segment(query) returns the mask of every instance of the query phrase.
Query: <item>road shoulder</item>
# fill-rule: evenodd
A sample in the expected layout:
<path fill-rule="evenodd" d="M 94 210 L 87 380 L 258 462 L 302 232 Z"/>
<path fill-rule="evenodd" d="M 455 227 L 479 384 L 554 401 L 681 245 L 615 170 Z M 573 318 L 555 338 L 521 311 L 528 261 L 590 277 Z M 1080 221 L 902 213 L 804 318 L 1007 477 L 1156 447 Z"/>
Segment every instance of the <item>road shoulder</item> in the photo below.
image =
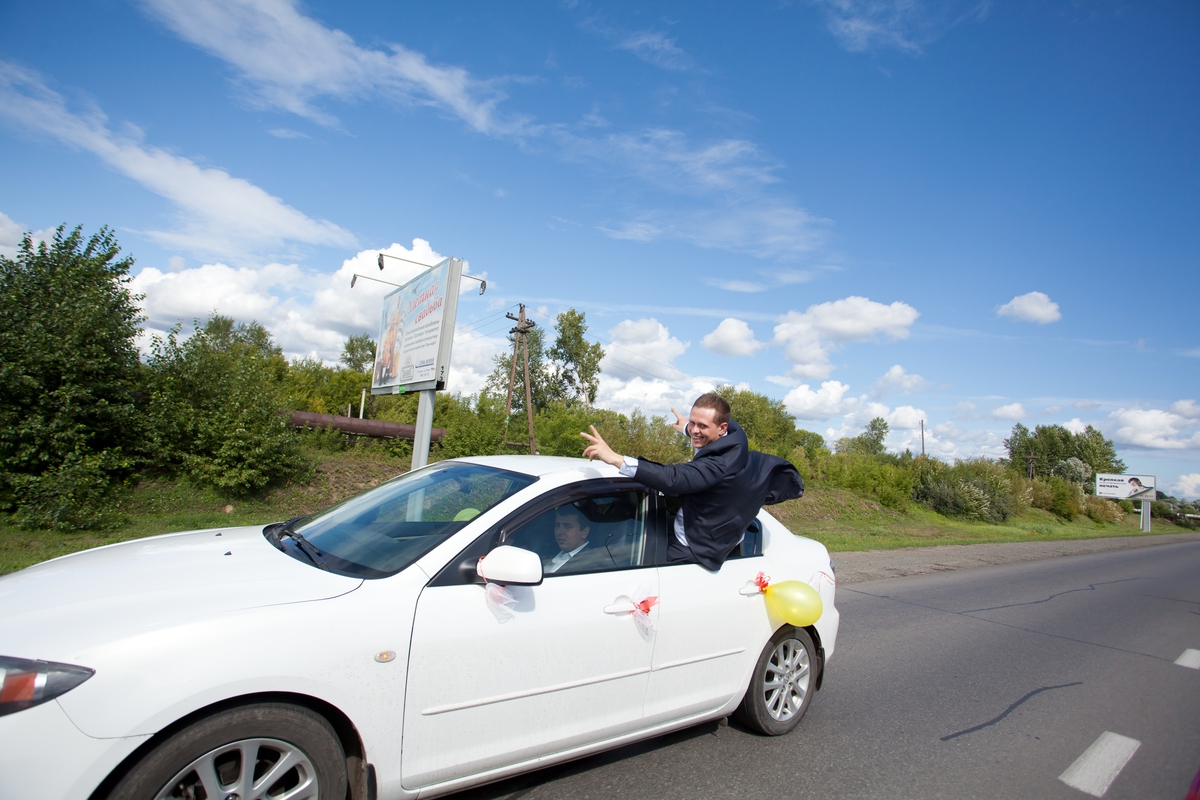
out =
<path fill-rule="evenodd" d="M 836 552 L 831 554 L 835 562 L 838 584 L 848 584 L 874 580 L 965 569 L 1082 554 L 1200 540 L 1200 533 L 1171 534 L 1046 542 L 1024 542 L 960 545 L 946 545 L 852 552 Z"/>

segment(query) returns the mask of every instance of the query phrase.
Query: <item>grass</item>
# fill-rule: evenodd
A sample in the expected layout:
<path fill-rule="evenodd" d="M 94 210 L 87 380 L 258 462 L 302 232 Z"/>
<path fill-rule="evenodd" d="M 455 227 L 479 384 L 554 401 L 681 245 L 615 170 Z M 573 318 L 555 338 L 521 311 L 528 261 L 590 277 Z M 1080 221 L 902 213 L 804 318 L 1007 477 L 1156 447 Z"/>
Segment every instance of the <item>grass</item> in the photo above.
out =
<path fill-rule="evenodd" d="M 253 498 L 229 498 L 182 480 L 151 480 L 140 483 L 123 497 L 119 507 L 127 522 L 114 530 L 73 532 L 21 530 L 0 516 L 0 574 L 12 572 L 42 561 L 81 550 L 143 537 L 182 530 L 264 524 L 320 509 L 399 474 L 407 467 L 407 458 L 397 459 L 378 449 L 313 453 L 318 465 L 311 481 L 285 486 Z M 837 488 L 811 487 L 805 498 L 771 507 L 772 513 L 794 532 L 821 541 L 833 552 L 936 545 L 1031 541 L 1047 541 L 1141 535 L 1138 516 L 1132 513 L 1118 523 L 1098 524 L 1083 516 L 1069 523 L 1039 509 L 1029 509 L 1002 526 L 946 518 L 912 503 L 901 513 Z M 1158 518 L 1153 523 L 1154 534 L 1184 532 L 1181 528 Z"/>

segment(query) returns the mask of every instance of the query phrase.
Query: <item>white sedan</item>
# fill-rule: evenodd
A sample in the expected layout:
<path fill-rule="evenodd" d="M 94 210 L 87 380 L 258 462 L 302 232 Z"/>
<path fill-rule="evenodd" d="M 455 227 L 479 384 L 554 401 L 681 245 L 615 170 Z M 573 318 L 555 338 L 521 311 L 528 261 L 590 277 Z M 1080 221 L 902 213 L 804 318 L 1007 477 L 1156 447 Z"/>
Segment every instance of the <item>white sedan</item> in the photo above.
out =
<path fill-rule="evenodd" d="M 764 511 L 719 572 L 664 561 L 676 503 L 595 461 L 535 456 L 499 456 L 444 461 L 404 475 L 317 514 L 267 526 L 192 531 L 121 543 L 56 559 L 0 578 L 0 789 L 4 797 L 82 800 L 222 800 L 433 797 L 733 714 L 765 734 L 785 734 L 799 722 L 819 685 L 839 628 L 831 561 L 823 545 L 794 535 Z M 770 616 L 759 590 L 759 573 L 773 581 L 800 580 L 818 590 L 824 611 L 814 625 L 798 629 Z"/>

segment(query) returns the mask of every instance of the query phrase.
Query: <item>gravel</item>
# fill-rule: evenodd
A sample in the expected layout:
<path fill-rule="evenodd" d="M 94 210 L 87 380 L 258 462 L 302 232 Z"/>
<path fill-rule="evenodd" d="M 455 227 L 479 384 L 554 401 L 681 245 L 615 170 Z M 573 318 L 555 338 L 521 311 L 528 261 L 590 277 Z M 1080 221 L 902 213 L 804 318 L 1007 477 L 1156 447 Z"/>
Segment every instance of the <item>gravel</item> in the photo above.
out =
<path fill-rule="evenodd" d="M 874 580 L 932 573 L 1114 550 L 1200 540 L 1200 532 L 1048 542 L 1026 542 L 919 547 L 853 552 L 831 552 L 836 568 L 838 584 L 848 584 Z"/>

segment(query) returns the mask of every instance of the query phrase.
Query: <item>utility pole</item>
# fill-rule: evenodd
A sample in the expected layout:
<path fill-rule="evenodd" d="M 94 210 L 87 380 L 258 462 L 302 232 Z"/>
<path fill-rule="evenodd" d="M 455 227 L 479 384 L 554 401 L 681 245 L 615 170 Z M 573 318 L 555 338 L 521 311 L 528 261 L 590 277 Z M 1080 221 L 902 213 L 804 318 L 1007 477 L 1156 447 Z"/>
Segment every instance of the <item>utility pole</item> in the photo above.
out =
<path fill-rule="evenodd" d="M 921 420 L 920 424 L 921 438 L 921 455 L 923 459 L 925 456 L 925 447 L 924 424 L 924 420 Z"/>
<path fill-rule="evenodd" d="M 513 351 L 506 405 L 505 428 L 505 444 L 512 446 L 524 446 L 523 443 L 507 441 L 508 426 L 511 410 L 515 380 L 518 348 L 522 353 L 525 391 L 525 402 L 529 440 L 528 444 L 530 455 L 536 454 L 536 448 L 529 366 L 528 343 L 528 331 L 536 327 L 536 322 L 526 319 L 524 304 L 519 304 L 519 316 L 514 316 L 510 313 L 506 314 L 507 318 L 518 323 L 510 332 L 514 337 L 513 344 Z"/>
<path fill-rule="evenodd" d="M 1038 457 L 1036 454 L 1031 454 L 1027 456 L 1027 473 L 1028 479 L 1033 480 L 1035 476 L 1035 462 Z"/>

